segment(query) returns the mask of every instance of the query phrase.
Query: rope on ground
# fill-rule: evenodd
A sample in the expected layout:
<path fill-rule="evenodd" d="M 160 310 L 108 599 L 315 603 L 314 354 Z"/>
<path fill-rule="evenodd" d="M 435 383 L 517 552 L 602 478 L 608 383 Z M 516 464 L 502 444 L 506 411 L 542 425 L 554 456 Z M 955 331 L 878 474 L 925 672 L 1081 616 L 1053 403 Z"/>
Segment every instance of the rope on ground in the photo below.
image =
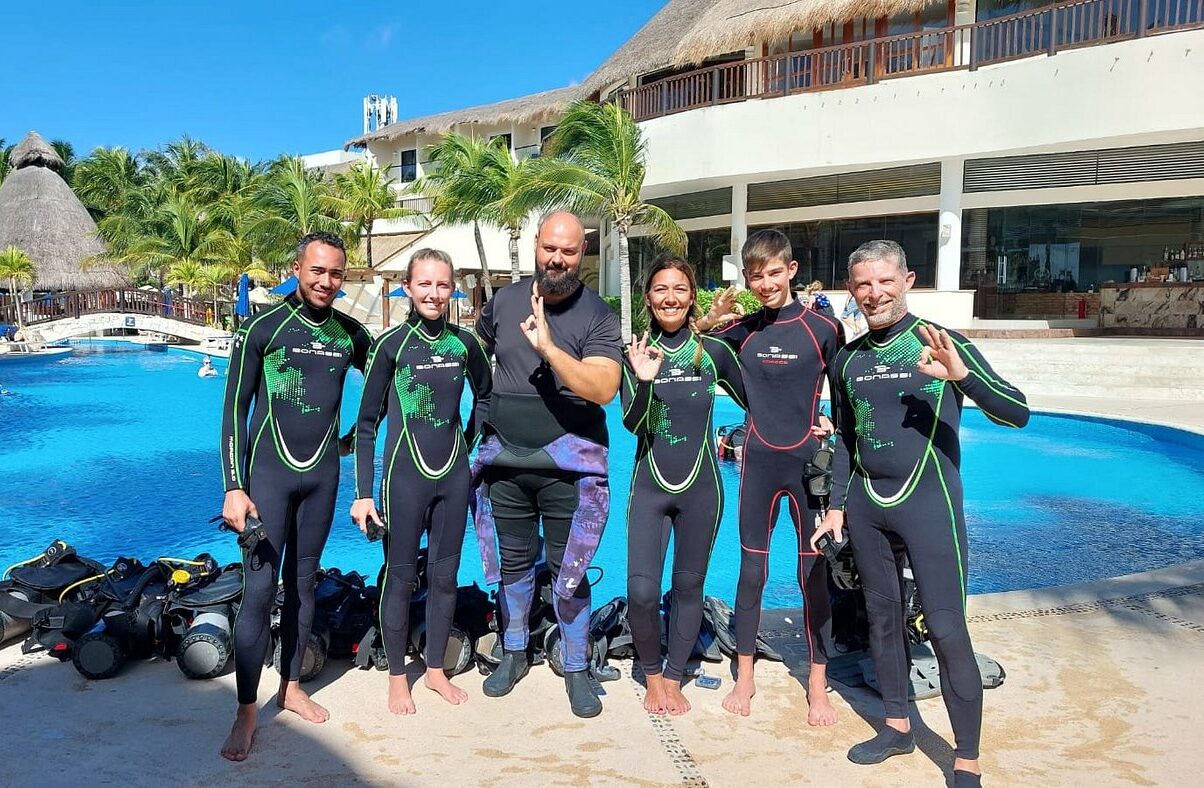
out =
<path fill-rule="evenodd" d="M 1204 593 L 1204 583 L 1179 587 L 1125 597 L 1039 609 L 973 616 L 966 619 L 971 623 L 980 623 L 1094 612 L 1102 609 L 1118 607 L 1148 615 L 1158 619 L 1193 631 L 1204 632 L 1204 625 L 1144 607 L 1140 603 L 1146 601 L 1192 595 Z"/>
<path fill-rule="evenodd" d="M 709 788 L 709 784 L 702 775 L 697 764 L 678 736 L 669 716 L 648 713 L 647 716 L 663 749 L 677 770 L 682 779 L 682 785 L 691 788 Z M 633 688 L 642 708 L 646 692 L 645 688 L 635 677 L 635 661 L 623 660 L 621 669 Z"/>

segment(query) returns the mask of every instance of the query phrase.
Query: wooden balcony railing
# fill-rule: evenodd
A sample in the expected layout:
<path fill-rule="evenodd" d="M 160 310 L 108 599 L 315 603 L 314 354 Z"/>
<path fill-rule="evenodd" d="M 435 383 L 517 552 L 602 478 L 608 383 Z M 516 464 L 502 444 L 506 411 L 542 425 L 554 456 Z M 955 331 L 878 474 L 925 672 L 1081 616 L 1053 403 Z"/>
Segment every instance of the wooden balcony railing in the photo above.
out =
<path fill-rule="evenodd" d="M 30 301 L 13 302 L 12 297 L 6 297 L 0 307 L 0 323 L 16 323 L 19 309 L 22 324 L 34 325 L 64 318 L 77 318 L 88 314 L 119 313 L 157 316 L 197 325 L 205 325 L 212 317 L 212 302 L 200 299 L 169 296 L 156 290 L 143 290 L 131 288 L 80 291 L 68 291 L 40 296 Z"/>
<path fill-rule="evenodd" d="M 881 80 L 958 69 L 967 69 L 1039 55 L 1052 55 L 1059 51 L 1204 26 L 1204 0 L 1069 0 L 1055 5 L 971 24 L 874 39 L 850 44 L 722 64 L 682 74 L 619 93 L 615 99 L 639 121 L 704 107 L 753 99 L 871 84 Z"/>

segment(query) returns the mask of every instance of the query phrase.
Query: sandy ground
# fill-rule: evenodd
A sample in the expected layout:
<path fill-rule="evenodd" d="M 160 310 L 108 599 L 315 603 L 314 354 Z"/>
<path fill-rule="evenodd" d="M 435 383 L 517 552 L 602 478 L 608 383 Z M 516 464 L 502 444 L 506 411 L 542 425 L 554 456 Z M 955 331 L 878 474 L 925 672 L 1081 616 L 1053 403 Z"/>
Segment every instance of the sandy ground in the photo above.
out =
<path fill-rule="evenodd" d="M 718 705 L 732 683 L 727 663 L 707 667 L 725 680 L 720 691 L 686 687 L 694 709 L 682 718 L 647 715 L 631 662 L 618 662 L 624 677 L 605 685 L 605 713 L 591 721 L 571 716 L 561 681 L 546 667 L 536 667 L 506 699 L 484 698 L 476 671 L 458 677 L 471 696 L 467 705 L 453 708 L 425 689 L 417 688 L 418 715 L 396 718 L 385 709 L 386 674 L 332 663 L 309 689 L 332 713 L 331 721 L 317 726 L 275 709 L 270 700 L 277 675 L 265 669 L 261 690 L 261 727 L 251 760 L 233 765 L 217 756 L 236 703 L 231 673 L 211 681 L 189 681 L 170 662 L 137 662 L 109 681 L 89 682 L 70 666 L 41 655 L 24 656 L 14 643 L 0 649 L 1 752 L 0 785 L 324 784 L 443 785 L 450 782 L 503 785 L 941 785 L 952 775 L 951 731 L 940 698 L 917 702 L 912 713 L 921 744 L 915 753 L 872 767 L 856 767 L 844 757 L 849 745 L 872 735 L 883 709 L 873 691 L 832 683 L 840 721 L 829 729 L 811 729 L 806 725 L 806 648 L 797 631 L 798 611 L 778 611 L 762 621 L 786 663 L 760 662 L 752 717 L 734 718 Z M 1079 586 L 971 597 L 970 628 L 976 650 L 996 658 L 1008 669 L 1004 685 L 986 692 L 982 763 L 989 783 L 1012 785 L 1201 785 L 1201 734 L 1204 724 L 1204 560 L 1167 569 Z M 1033 402 L 1036 407 L 1134 417 L 1204 429 L 1204 413 L 1183 403 L 1152 413 L 1125 401 L 1068 399 Z"/>
<path fill-rule="evenodd" d="M 23 656 L 13 644 L 0 651 L 0 694 L 8 723 L 0 733 L 0 751 L 8 754 L 0 783 L 14 785 L 272 783 L 439 785 L 451 780 L 511 785 L 712 785 L 779 784 L 940 785 L 952 767 L 951 733 L 940 698 L 915 703 L 913 717 L 920 735 L 918 752 L 874 767 L 857 767 L 844 758 L 849 745 L 872 734 L 882 706 L 873 691 L 833 684 L 840 722 L 829 729 L 806 726 L 805 646 L 789 631 L 798 611 L 781 611 L 764 619 L 787 663 L 760 662 L 752 717 L 737 719 L 718 705 L 730 683 L 727 664 L 707 666 L 725 679 L 721 691 L 686 688 L 695 709 L 681 718 L 646 715 L 630 662 L 619 662 L 624 677 L 606 684 L 605 713 L 591 721 L 571 716 L 561 682 L 545 667 L 536 667 L 508 698 L 485 699 L 475 670 L 457 679 L 472 694 L 468 704 L 454 708 L 420 687 L 417 716 L 396 718 L 385 709 L 385 674 L 330 665 L 309 689 L 333 713 L 330 722 L 317 726 L 276 710 L 268 700 L 276 674 L 264 671 L 262 726 L 250 761 L 227 764 L 217 754 L 235 703 L 232 674 L 210 681 L 189 681 L 169 662 L 136 662 L 111 681 L 91 682 L 46 656 Z M 1199 673 L 1204 653 L 1204 560 L 1166 570 L 1081 586 L 973 597 L 970 628 L 977 650 L 997 658 L 1009 671 L 1004 685 L 986 693 L 983 766 L 993 783 L 1019 785 L 1198 785 L 1200 732 L 1204 727 L 1204 690 Z"/>

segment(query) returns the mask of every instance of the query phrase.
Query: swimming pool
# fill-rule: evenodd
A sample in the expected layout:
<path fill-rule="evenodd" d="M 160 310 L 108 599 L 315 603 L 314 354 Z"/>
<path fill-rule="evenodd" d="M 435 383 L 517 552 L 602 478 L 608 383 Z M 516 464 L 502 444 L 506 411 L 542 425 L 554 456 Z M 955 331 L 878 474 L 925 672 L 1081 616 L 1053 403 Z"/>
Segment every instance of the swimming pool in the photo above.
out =
<path fill-rule="evenodd" d="M 178 351 L 158 352 L 122 343 L 80 344 L 68 359 L 3 370 L 0 409 L 0 568 L 40 552 L 52 538 L 63 537 L 83 554 L 107 561 L 119 554 L 149 559 L 162 555 L 189 556 L 208 550 L 223 562 L 239 558 L 232 538 L 206 522 L 221 509 L 222 488 L 217 446 L 224 378 L 197 378 L 198 356 Z M 1036 416 L 1022 432 L 993 426 L 974 409 L 966 410 L 962 433 L 970 551 L 970 590 L 976 593 L 1058 585 L 1146 570 L 1204 557 L 1204 438 L 1167 428 L 1064 416 Z M 608 409 L 612 440 L 612 518 L 596 561 L 607 572 L 596 594 L 602 600 L 625 592 L 624 520 L 634 440 L 622 429 L 615 405 Z M 336 521 L 322 564 L 375 576 L 380 562 L 380 546 L 368 544 L 350 522 L 352 460 L 346 457 Z M 706 586 L 707 592 L 733 600 L 739 559 L 735 506 L 738 477 L 733 463 L 722 463 L 728 500 Z M 773 536 L 767 606 L 798 606 L 793 528 L 785 518 Z M 475 540 L 467 538 L 460 582 L 483 580 Z M 345 426 L 352 420 L 362 380 L 353 372 L 342 416 Z M 741 421 L 741 411 L 722 399 L 715 424 Z"/>

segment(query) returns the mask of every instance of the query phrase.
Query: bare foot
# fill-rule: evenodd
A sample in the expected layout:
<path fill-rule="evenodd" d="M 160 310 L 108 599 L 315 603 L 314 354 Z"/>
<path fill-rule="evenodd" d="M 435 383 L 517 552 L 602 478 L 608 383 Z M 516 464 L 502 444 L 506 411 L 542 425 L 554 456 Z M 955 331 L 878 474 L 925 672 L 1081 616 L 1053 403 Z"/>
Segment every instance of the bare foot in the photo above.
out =
<path fill-rule="evenodd" d="M 976 758 L 974 760 L 959 758 L 955 758 L 954 766 L 954 770 L 966 771 L 977 775 L 981 775 L 981 769 Z"/>
<path fill-rule="evenodd" d="M 691 710 L 691 705 L 682 692 L 680 680 L 672 679 L 664 679 L 664 686 L 666 697 L 665 707 L 669 714 L 675 716 L 683 715 Z"/>
<path fill-rule="evenodd" d="M 817 688 L 810 685 L 808 692 L 809 711 L 807 721 L 810 726 L 830 726 L 836 724 L 838 717 L 837 713 L 827 696 L 826 687 Z"/>
<path fill-rule="evenodd" d="M 239 706 L 234 723 L 221 749 L 221 755 L 228 760 L 238 762 L 245 761 L 249 754 L 255 734 L 257 723 L 257 712 L 255 704 L 244 704 Z"/>
<path fill-rule="evenodd" d="M 811 663 L 809 676 L 807 697 L 809 705 L 808 724 L 812 726 L 830 726 L 836 724 L 838 717 L 835 709 L 828 698 L 828 687 L 826 677 L 826 664 Z"/>
<path fill-rule="evenodd" d="M 745 679 L 741 676 L 738 677 L 732 690 L 722 701 L 723 708 L 731 713 L 749 717 L 751 709 L 751 698 L 755 695 L 756 689 L 752 678 Z"/>
<path fill-rule="evenodd" d="M 281 689 L 277 697 L 277 704 L 280 708 L 294 712 L 304 720 L 316 723 L 325 723 L 329 718 L 329 713 L 327 709 L 311 699 L 309 695 L 299 687 L 299 683 L 295 681 L 288 681 Z"/>
<path fill-rule="evenodd" d="M 666 682 L 662 674 L 646 675 L 646 684 L 647 690 L 644 703 L 644 707 L 647 712 L 653 714 L 664 714 L 667 710 Z"/>
<path fill-rule="evenodd" d="M 453 705 L 459 705 L 468 701 L 468 694 L 462 689 L 452 684 L 442 669 L 427 669 L 424 678 L 424 683 L 426 687 L 440 695 L 444 700 Z"/>
<path fill-rule="evenodd" d="M 393 714 L 408 715 L 416 713 L 416 707 L 411 694 L 408 678 L 404 673 L 400 675 L 390 675 L 388 683 L 388 708 Z"/>

